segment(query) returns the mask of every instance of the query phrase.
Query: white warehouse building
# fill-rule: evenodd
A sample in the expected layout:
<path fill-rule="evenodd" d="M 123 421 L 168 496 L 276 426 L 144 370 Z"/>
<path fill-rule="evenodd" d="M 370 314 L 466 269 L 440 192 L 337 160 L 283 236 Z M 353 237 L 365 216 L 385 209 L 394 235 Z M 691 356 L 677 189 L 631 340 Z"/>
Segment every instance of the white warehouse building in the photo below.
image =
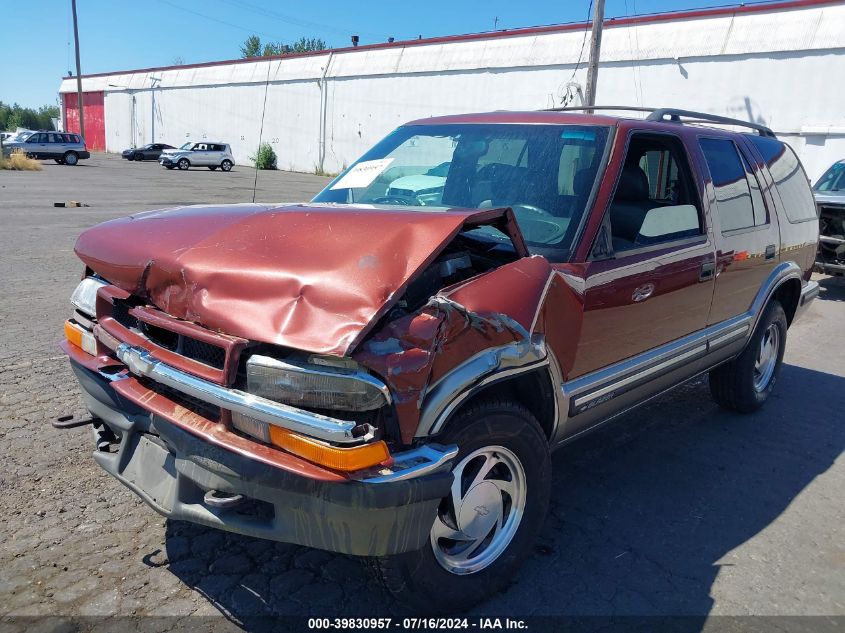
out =
<path fill-rule="evenodd" d="M 581 23 L 377 44 L 296 55 L 133 70 L 82 76 L 88 147 L 114 152 L 155 141 L 179 145 L 188 140 L 216 140 L 230 143 L 237 162 L 249 165 L 261 138 L 274 147 L 281 170 L 338 172 L 395 127 L 408 120 L 442 114 L 513 109 L 537 110 L 567 104 L 579 106 L 586 79 L 585 24 Z M 686 108 L 766 124 L 796 149 L 813 181 L 834 161 L 845 157 L 845 4 L 841 0 L 795 0 L 606 20 L 603 37 L 597 95 L 598 104 Z M 65 129 L 78 131 L 76 78 L 64 78 L 61 89 Z"/>

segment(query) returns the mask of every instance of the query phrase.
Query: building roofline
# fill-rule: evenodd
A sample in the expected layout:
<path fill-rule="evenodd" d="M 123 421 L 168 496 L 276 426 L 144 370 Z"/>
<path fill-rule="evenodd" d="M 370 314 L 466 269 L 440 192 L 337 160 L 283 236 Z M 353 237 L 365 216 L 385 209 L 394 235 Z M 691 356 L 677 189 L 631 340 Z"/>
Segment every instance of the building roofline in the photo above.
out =
<path fill-rule="evenodd" d="M 320 56 L 332 53 L 348 53 L 456 42 L 474 41 L 583 30 L 590 27 L 590 22 L 575 22 L 562 24 L 529 27 L 456 35 L 443 36 L 360 45 L 310 52 L 214 61 L 180 65 L 161 66 L 87 74 L 80 75 L 84 79 L 129 74 L 210 67 L 275 60 Z M 605 19 L 604 28 L 706 18 L 741 14 L 760 13 L 838 4 L 844 0 L 783 0 L 777 1 L 763 0 L 762 2 L 678 11 L 673 11 L 627 17 Z M 67 75 L 63 80 L 75 78 Z"/>

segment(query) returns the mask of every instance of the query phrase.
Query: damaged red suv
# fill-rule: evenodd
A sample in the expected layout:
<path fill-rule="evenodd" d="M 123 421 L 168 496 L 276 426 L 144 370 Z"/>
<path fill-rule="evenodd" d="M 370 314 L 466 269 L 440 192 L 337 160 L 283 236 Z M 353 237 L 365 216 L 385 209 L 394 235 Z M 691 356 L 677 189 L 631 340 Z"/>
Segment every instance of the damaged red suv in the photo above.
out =
<path fill-rule="evenodd" d="M 391 133 L 307 204 L 186 207 L 141 213 L 101 224 L 81 234 L 75 248 L 86 267 L 63 344 L 92 415 L 97 462 L 161 514 L 233 532 L 371 558 L 387 589 L 411 603 L 444 611 L 461 610 L 502 588 L 529 551 L 550 504 L 551 450 L 692 377 L 708 371 L 712 395 L 722 407 L 749 413 L 763 404 L 777 381 L 789 326 L 819 291 L 810 277 L 818 240 L 818 219 L 806 176 L 794 152 L 765 127 L 685 111 L 657 110 L 643 120 L 561 112 L 496 113 L 442 117 L 412 122 Z M 701 120 L 747 126 L 747 134 L 700 124 Z"/>

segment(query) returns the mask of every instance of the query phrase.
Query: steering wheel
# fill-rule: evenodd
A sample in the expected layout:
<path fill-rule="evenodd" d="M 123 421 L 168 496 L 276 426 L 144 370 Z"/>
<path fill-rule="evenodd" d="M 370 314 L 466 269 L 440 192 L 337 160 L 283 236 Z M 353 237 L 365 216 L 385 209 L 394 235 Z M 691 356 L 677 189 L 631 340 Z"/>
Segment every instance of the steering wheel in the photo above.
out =
<path fill-rule="evenodd" d="M 418 199 L 411 197 L 393 194 L 386 195 L 376 198 L 371 202 L 374 204 L 395 204 L 405 206 L 422 206 Z"/>

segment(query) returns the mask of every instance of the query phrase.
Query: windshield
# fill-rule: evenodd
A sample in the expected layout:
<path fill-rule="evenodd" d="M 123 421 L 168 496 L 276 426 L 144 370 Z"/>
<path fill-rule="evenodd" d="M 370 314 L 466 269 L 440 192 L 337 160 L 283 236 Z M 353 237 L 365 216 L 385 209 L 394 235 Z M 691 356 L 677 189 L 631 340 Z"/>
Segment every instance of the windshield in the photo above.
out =
<path fill-rule="evenodd" d="M 451 125 L 416 125 L 399 128 L 369 151 L 314 198 L 313 202 L 326 202 L 418 207 L 433 211 L 451 208 L 483 208 L 511 207 L 530 250 L 559 261 L 566 258 L 594 184 L 603 156 L 609 132 L 605 126 L 579 125 L 455 124 Z M 501 235 L 492 227 L 481 227 L 474 232 L 489 239 Z"/>
<path fill-rule="evenodd" d="M 187 142 L 182 145 L 179 149 L 185 150 L 189 150 L 190 149 L 194 146 L 194 142 Z"/>
<path fill-rule="evenodd" d="M 838 191 L 845 190 L 845 162 L 839 162 L 834 164 L 823 174 L 814 187 L 815 191 L 825 192 L 826 191 Z"/>

